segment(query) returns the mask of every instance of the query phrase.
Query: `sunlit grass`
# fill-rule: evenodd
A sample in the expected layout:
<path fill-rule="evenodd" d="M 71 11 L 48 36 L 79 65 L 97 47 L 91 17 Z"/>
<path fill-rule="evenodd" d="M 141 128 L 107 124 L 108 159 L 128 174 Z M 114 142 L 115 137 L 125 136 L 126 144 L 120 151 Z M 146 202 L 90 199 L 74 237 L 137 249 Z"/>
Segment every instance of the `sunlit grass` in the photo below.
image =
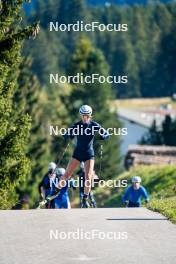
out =
<path fill-rule="evenodd" d="M 176 224 L 176 197 L 171 197 L 173 198 L 158 199 L 154 199 L 149 203 L 148 208 L 152 210 L 160 213 L 164 215 L 174 223 Z"/>

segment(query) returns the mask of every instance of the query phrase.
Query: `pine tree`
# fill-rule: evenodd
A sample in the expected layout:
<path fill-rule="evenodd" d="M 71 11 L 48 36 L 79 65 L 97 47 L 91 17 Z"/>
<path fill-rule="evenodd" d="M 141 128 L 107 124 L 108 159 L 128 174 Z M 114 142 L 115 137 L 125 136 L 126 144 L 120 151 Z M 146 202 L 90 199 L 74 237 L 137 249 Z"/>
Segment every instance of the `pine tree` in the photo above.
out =
<path fill-rule="evenodd" d="M 44 98 L 48 98 L 44 90 L 43 92 L 39 82 L 36 76 L 32 74 L 31 69 L 30 71 L 32 60 L 29 58 L 24 58 L 20 66 L 20 75 L 18 79 L 18 84 L 19 88 L 14 95 L 15 103 L 13 106 L 14 111 L 17 116 L 21 113 L 29 115 L 31 118 L 31 126 L 29 138 L 28 143 L 26 149 L 27 154 L 31 162 L 31 170 L 29 174 L 28 174 L 24 183 L 18 187 L 18 192 L 22 198 L 24 196 L 29 196 L 29 201 L 32 206 L 38 199 L 38 184 L 45 173 L 48 163 L 51 158 L 50 153 L 50 139 L 47 127 L 45 124 L 46 119 L 45 106 L 48 102 Z"/>
<path fill-rule="evenodd" d="M 157 57 L 156 69 L 155 74 L 156 91 L 158 95 L 162 94 L 164 96 L 172 96 L 176 91 L 176 69 L 175 71 L 176 65 L 176 32 L 175 25 L 174 25 L 171 31 L 166 35 L 162 38 L 160 46 L 160 51 Z"/>
<path fill-rule="evenodd" d="M 17 196 L 14 189 L 19 186 L 29 172 L 30 166 L 29 160 L 26 155 L 26 148 L 29 132 L 31 119 L 29 115 L 20 113 L 17 117 L 13 110 L 14 98 L 14 92 L 18 89 L 17 80 L 19 73 L 19 66 L 21 58 L 21 51 L 23 40 L 32 36 L 34 37 L 38 31 L 38 25 L 30 26 L 25 28 L 21 26 L 20 10 L 22 5 L 22 1 L 8 1 L 2 0 L 0 3 L 0 14 L 1 18 L 0 23 L 0 125 L 1 129 L 0 134 L 0 208 L 4 209 L 12 207 L 17 201 Z"/>
<path fill-rule="evenodd" d="M 142 138 L 139 143 L 143 145 L 161 145 L 163 144 L 163 140 L 161 131 L 157 128 L 156 122 L 155 119 L 151 127 L 148 132 L 146 132 Z"/>
<path fill-rule="evenodd" d="M 162 133 L 163 141 L 165 145 L 174 146 L 176 146 L 176 137 L 175 139 L 176 131 L 176 120 L 172 120 L 172 119 L 168 114 L 165 118 L 165 119 L 162 125 Z"/>
<path fill-rule="evenodd" d="M 30 58 L 27 58 L 22 61 L 20 68 L 21 73 L 18 79 L 19 90 L 15 94 L 15 102 L 14 109 L 17 114 L 22 112 L 30 115 L 32 120 L 30 134 L 27 149 L 27 154 L 31 161 L 31 171 L 26 178 L 26 180 L 18 190 L 21 197 L 26 196 L 26 194 L 29 198 L 30 206 L 34 208 L 39 197 L 38 190 L 38 185 L 41 180 L 46 172 L 48 167 L 49 162 L 58 160 L 59 156 L 64 145 L 64 141 L 60 137 L 50 136 L 49 131 L 49 125 L 63 127 L 63 123 L 67 127 L 67 112 L 63 104 L 60 99 L 60 94 L 64 95 L 63 90 L 62 92 L 57 88 L 55 89 L 43 87 L 42 88 L 37 78 L 31 71 L 31 66 L 32 62 Z"/>
<path fill-rule="evenodd" d="M 115 85 L 117 97 L 118 96 L 122 98 L 140 97 L 141 93 L 140 88 L 139 67 L 138 66 L 135 53 L 131 42 L 129 37 L 126 35 L 120 35 L 118 39 L 116 43 L 117 43 L 117 47 L 114 52 L 114 56 L 112 62 L 113 71 L 112 73 L 113 75 L 126 76 L 128 77 L 128 83 L 126 84 L 119 84 Z"/>
<path fill-rule="evenodd" d="M 65 0 L 60 0 L 60 6 L 59 15 L 60 21 L 58 22 L 67 24 L 70 23 L 75 23 L 75 22 L 83 20 L 86 14 L 85 12 L 86 10 L 85 1 L 83 0 L 71 0 L 63 1 Z"/>

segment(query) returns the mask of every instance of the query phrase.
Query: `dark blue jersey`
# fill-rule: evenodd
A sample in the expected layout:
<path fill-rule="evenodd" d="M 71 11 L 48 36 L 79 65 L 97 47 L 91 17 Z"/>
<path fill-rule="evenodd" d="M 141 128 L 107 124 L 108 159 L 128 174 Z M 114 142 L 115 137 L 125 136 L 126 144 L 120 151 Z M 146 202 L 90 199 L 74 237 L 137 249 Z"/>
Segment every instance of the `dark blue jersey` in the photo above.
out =
<path fill-rule="evenodd" d="M 97 133 L 99 133 L 100 139 L 104 140 L 108 138 L 109 136 L 108 132 L 103 128 L 97 122 L 93 121 L 87 122 L 89 123 L 84 123 L 80 121 L 70 126 L 72 127 L 68 128 L 67 132 L 64 136 L 65 139 L 69 138 L 73 139 L 74 138 L 76 139 L 75 143 L 75 147 L 73 157 L 79 160 L 80 161 L 85 161 L 93 157 L 94 157 L 94 150 L 93 146 L 94 138 Z"/>

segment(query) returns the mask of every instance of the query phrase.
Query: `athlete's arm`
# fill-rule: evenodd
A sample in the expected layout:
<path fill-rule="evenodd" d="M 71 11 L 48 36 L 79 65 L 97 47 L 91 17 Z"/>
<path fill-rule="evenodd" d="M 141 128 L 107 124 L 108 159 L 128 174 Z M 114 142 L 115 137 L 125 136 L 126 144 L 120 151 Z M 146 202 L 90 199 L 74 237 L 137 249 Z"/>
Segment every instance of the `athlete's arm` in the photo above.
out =
<path fill-rule="evenodd" d="M 145 202 L 148 202 L 149 201 L 149 197 L 147 192 L 145 188 L 143 186 L 142 188 L 142 195 L 145 200 Z"/>
<path fill-rule="evenodd" d="M 128 188 L 127 188 L 124 195 L 122 197 L 122 202 L 125 203 L 129 200 L 130 189 Z"/>
<path fill-rule="evenodd" d="M 96 127 L 100 137 L 100 140 L 105 140 L 109 138 L 110 136 L 107 130 L 100 125 L 101 124 L 96 123 L 95 127 Z"/>

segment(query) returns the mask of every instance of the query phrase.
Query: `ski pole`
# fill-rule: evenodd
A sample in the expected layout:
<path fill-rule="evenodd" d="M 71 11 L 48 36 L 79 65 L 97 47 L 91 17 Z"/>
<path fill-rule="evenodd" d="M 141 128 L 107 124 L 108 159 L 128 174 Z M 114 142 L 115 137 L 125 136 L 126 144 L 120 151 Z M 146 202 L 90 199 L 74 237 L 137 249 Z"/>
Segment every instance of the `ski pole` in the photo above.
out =
<path fill-rule="evenodd" d="M 102 164 L 103 150 L 103 146 L 101 143 L 100 150 L 100 161 L 99 174 L 99 178 L 101 178 L 102 168 Z"/>
<path fill-rule="evenodd" d="M 60 164 L 66 152 L 69 147 L 70 144 L 69 141 L 65 148 L 61 156 L 56 164 L 56 167 L 57 169 Z M 56 172 L 56 169 L 55 170 Z"/>

